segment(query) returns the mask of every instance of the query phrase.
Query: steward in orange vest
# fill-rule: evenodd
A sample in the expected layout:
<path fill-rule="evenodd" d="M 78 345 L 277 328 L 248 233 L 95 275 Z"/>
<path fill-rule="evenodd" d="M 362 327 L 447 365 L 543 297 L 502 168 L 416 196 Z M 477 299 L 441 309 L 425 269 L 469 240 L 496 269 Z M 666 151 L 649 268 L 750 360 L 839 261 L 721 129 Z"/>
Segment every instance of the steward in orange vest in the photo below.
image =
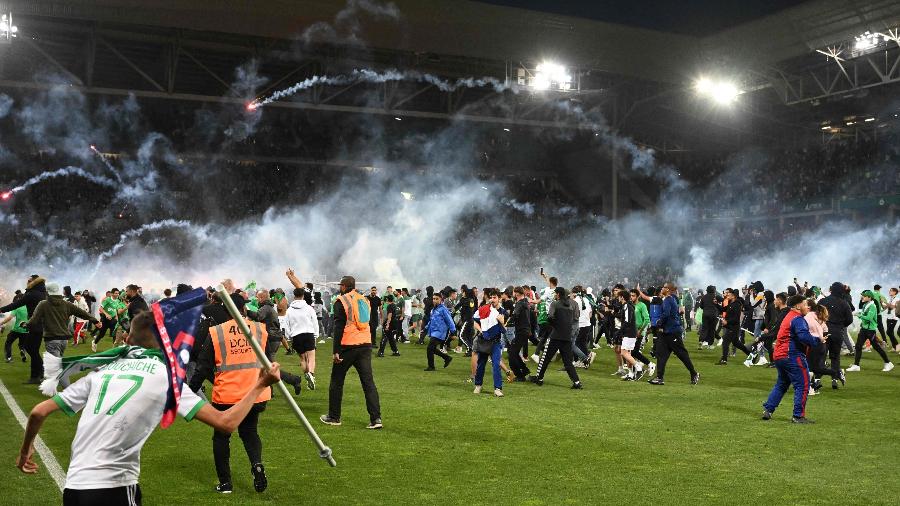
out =
<path fill-rule="evenodd" d="M 333 342 L 334 350 L 329 393 L 329 413 L 320 417 L 321 422 L 331 425 L 341 425 L 341 407 L 345 377 L 351 366 L 356 369 L 363 387 L 370 422 L 367 428 L 374 429 L 382 428 L 379 398 L 372 372 L 371 360 L 372 354 L 372 345 L 369 322 L 370 317 L 369 312 L 371 308 L 367 300 L 355 290 L 355 278 L 347 275 L 340 280 L 340 296 L 335 300 L 333 308 L 334 320 Z"/>
<path fill-rule="evenodd" d="M 259 370 L 262 366 L 239 326 L 234 319 L 209 329 L 215 360 L 215 376 L 212 402 L 216 404 L 236 404 L 255 384 L 259 375 Z M 246 320 L 251 332 L 265 351 L 268 335 L 266 329 L 258 322 Z M 257 403 L 271 400 L 271 389 L 265 391 L 256 399 Z"/>
<path fill-rule="evenodd" d="M 251 346 L 235 320 L 231 319 L 224 323 L 209 328 L 209 339 L 200 354 L 197 374 L 205 374 L 214 358 L 214 383 L 212 405 L 221 411 L 240 401 L 257 381 L 261 366 Z M 262 443 L 257 429 L 260 413 L 265 410 L 266 403 L 271 397 L 271 389 L 266 389 L 257 398 L 253 407 L 238 427 L 238 432 L 251 465 L 254 487 L 257 492 L 263 492 L 267 487 L 267 478 L 262 460 Z M 213 439 L 214 460 L 219 483 L 215 490 L 220 493 L 231 493 L 233 489 L 230 466 L 230 434 L 214 430 Z M 265 351 L 268 335 L 263 325 L 257 322 L 245 320 L 252 334 Z"/>

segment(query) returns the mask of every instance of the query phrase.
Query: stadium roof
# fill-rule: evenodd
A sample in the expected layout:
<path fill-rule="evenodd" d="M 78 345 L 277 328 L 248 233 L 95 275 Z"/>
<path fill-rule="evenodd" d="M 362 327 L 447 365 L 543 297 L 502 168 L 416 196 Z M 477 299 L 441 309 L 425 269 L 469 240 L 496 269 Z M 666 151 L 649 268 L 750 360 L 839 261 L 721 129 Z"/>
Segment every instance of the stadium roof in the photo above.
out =
<path fill-rule="evenodd" d="M 403 21 L 375 20 L 361 13 L 365 39 L 371 47 L 499 60 L 539 60 L 552 57 L 571 65 L 662 82 L 681 82 L 708 61 L 730 60 L 745 65 L 769 65 L 802 55 L 869 30 L 878 30 L 900 22 L 900 2 L 889 0 L 850 2 L 846 0 L 814 0 L 702 38 L 606 22 L 463 0 L 395 0 Z M 287 39 L 291 39 L 316 22 L 333 22 L 345 2 L 330 0 L 270 0 L 263 2 L 223 2 L 216 0 L 163 0 L 149 3 L 124 0 L 13 0 L 5 2 L 6 9 L 21 15 L 153 26 Z"/>

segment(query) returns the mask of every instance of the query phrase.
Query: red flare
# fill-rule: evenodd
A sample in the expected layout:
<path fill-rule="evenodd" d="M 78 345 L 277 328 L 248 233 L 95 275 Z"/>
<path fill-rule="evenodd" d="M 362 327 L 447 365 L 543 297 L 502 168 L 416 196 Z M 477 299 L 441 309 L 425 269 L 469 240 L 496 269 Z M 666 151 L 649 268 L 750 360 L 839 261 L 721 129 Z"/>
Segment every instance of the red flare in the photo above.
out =
<path fill-rule="evenodd" d="M 253 102 L 249 102 L 246 106 L 246 110 L 249 112 L 255 111 L 259 106 L 259 104 L 254 101 Z"/>
<path fill-rule="evenodd" d="M 7 191 L 0 194 L 0 199 L 4 200 L 8 200 L 12 195 L 12 193 L 11 191 Z"/>

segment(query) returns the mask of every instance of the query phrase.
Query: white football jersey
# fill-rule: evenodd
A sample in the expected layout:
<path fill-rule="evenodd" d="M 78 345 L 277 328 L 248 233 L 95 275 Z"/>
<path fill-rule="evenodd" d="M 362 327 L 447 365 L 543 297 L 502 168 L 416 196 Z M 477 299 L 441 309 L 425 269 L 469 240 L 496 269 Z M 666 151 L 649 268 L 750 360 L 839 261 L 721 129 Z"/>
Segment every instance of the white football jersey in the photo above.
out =
<path fill-rule="evenodd" d="M 71 448 L 71 457 L 66 480 L 66 488 L 82 490 L 119 487 L 137 484 L 140 472 L 140 450 L 161 419 L 165 406 L 169 381 L 164 363 L 158 357 L 150 357 L 120 359 L 84 377 L 52 398 L 69 417 L 83 410 Z M 205 402 L 184 385 L 178 408 L 179 415 L 190 421 Z"/>

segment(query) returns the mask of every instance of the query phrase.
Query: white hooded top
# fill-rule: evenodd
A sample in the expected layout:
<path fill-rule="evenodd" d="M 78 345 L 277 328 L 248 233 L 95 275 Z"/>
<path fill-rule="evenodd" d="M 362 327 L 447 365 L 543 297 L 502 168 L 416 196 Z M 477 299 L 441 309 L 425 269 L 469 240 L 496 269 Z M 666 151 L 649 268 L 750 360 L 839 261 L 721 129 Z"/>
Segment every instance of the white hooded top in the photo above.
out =
<path fill-rule="evenodd" d="M 300 334 L 311 333 L 314 337 L 318 337 L 319 326 L 315 310 L 302 299 L 295 299 L 289 306 L 285 315 L 283 327 L 286 336 L 294 337 Z"/>

